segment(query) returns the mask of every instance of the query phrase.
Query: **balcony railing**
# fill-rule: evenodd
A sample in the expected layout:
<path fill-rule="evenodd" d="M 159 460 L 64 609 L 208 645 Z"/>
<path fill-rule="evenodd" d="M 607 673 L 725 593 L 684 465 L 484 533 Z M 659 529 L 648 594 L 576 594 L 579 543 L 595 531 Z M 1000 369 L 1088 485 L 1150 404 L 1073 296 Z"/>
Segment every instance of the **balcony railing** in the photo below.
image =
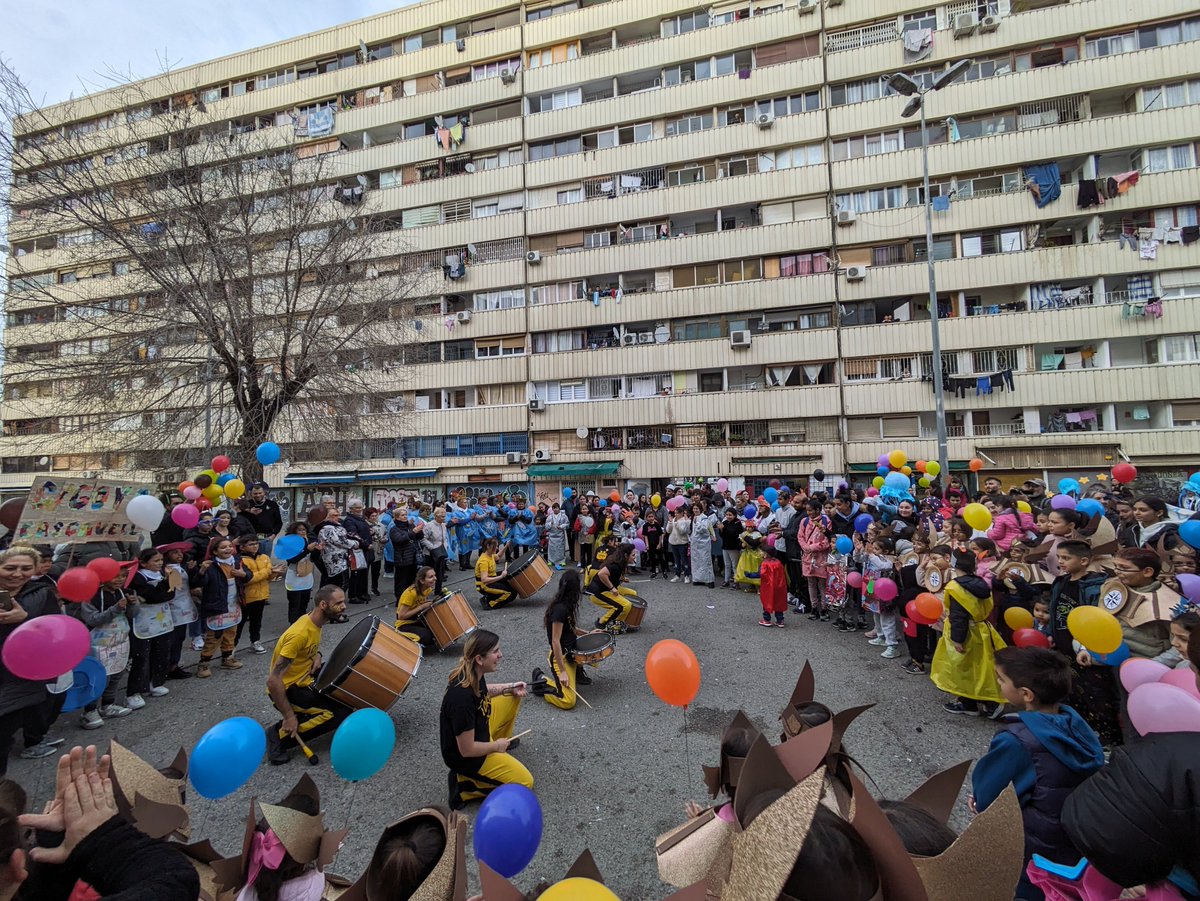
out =
<path fill-rule="evenodd" d="M 969 430 L 966 426 L 947 426 L 947 437 L 957 438 L 968 437 L 1000 437 L 1026 434 L 1024 422 L 999 423 L 982 423 L 973 425 Z M 936 438 L 936 431 L 932 430 L 922 429 L 922 438 Z"/>
<path fill-rule="evenodd" d="M 900 35 L 893 20 L 831 34 L 827 38 L 826 47 L 827 53 L 832 53 L 853 50 L 898 40 Z"/>

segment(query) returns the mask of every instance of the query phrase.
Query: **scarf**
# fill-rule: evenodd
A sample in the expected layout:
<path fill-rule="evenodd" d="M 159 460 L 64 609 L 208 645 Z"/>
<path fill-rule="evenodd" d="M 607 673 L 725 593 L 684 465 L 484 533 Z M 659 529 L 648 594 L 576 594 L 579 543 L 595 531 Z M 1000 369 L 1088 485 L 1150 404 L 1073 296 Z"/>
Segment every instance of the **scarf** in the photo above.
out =
<path fill-rule="evenodd" d="M 231 556 L 226 558 L 214 558 L 217 563 L 230 568 L 237 568 L 238 559 L 234 556 Z"/>
<path fill-rule="evenodd" d="M 162 571 L 152 571 L 145 569 L 139 569 L 138 571 L 146 581 L 152 585 L 157 585 L 164 577 Z"/>

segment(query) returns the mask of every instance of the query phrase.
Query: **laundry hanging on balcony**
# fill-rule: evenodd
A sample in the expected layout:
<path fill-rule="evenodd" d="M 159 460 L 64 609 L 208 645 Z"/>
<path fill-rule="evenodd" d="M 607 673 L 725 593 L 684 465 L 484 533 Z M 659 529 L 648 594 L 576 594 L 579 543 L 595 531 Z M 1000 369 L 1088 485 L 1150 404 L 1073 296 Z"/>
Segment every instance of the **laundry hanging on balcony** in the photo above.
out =
<path fill-rule="evenodd" d="M 989 395 L 996 391 L 1015 391 L 1012 368 L 1007 368 L 989 375 L 962 377 L 949 376 L 943 371 L 943 380 L 944 390 L 954 393 L 958 398 L 967 398 L 973 390 L 976 396 Z M 932 376 L 924 376 L 922 380 L 928 382 L 932 385 Z"/>
<path fill-rule="evenodd" d="M 1061 179 L 1059 167 L 1056 161 L 1051 163 L 1028 165 L 1024 167 L 1026 186 L 1034 196 L 1037 207 L 1041 209 L 1061 196 Z"/>
<path fill-rule="evenodd" d="M 903 35 L 903 42 L 905 62 L 915 62 L 926 58 L 932 53 L 934 36 L 933 30 L 929 28 L 920 28 L 906 31 Z"/>

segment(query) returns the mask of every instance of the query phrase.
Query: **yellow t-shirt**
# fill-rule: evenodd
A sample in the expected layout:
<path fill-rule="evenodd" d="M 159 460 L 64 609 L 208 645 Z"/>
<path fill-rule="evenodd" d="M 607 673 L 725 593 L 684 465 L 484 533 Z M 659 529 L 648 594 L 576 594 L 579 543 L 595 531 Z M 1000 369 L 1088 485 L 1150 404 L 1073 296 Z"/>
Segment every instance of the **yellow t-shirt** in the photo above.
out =
<path fill-rule="evenodd" d="M 409 586 L 402 594 L 398 601 L 396 613 L 396 622 L 395 627 L 399 629 L 408 624 L 415 622 L 415 618 L 406 614 L 411 610 L 428 602 L 432 591 L 424 592 L 418 596 L 414 586 Z"/>
<path fill-rule="evenodd" d="M 305 615 L 292 624 L 279 638 L 272 656 L 271 669 L 273 671 L 279 658 L 286 658 L 292 661 L 282 678 L 285 689 L 294 686 L 306 687 L 315 680 L 311 672 L 312 664 L 318 653 L 321 635 L 321 630 L 312 620 L 311 616 Z"/>
<path fill-rule="evenodd" d="M 489 554 L 480 554 L 475 567 L 475 579 L 478 587 L 483 587 L 483 577 L 494 577 L 497 571 L 495 559 Z"/>

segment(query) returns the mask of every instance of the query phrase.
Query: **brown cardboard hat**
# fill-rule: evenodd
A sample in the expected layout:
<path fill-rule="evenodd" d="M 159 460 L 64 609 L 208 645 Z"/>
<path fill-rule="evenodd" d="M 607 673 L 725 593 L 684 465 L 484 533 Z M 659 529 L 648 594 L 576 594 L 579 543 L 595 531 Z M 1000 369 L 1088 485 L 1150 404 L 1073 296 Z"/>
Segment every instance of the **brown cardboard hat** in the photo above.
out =
<path fill-rule="evenodd" d="M 482 861 L 478 861 L 480 878 L 481 892 L 486 901 L 525 901 L 536 898 L 551 887 L 550 883 L 541 882 L 528 896 L 504 877 L 498 874 Z M 562 878 L 585 878 L 604 884 L 604 879 L 590 851 L 586 848 L 567 871 Z"/>
<path fill-rule="evenodd" d="M 727 755 L 723 749 L 725 742 L 732 731 L 739 729 L 748 729 L 756 735 L 761 733 L 744 712 L 739 710 L 731 722 L 722 733 L 720 759 L 718 767 L 703 766 L 704 780 L 711 798 L 716 798 L 725 783 L 734 787 L 738 785 L 740 774 L 746 758 Z"/>
<path fill-rule="evenodd" d="M 393 896 L 388 887 L 379 884 L 378 868 L 380 855 L 384 846 L 396 833 L 416 819 L 428 818 L 445 830 L 446 844 L 441 857 L 430 874 L 411 896 L 412 901 L 466 901 L 465 843 L 467 823 L 464 817 L 437 807 L 429 807 L 413 812 L 387 826 L 380 836 L 368 867 L 358 880 L 347 886 L 331 884 L 326 888 L 326 897 L 331 901 L 383 901 Z M 327 882 L 341 881 L 327 877 Z"/>
<path fill-rule="evenodd" d="M 114 739 L 110 742 L 111 772 L 115 799 L 119 812 L 139 829 L 152 838 L 161 839 L 173 834 L 184 839 L 190 836 L 189 813 L 186 805 L 185 784 L 188 764 L 186 752 L 181 748 L 170 765 L 160 771 Z"/>
<path fill-rule="evenodd" d="M 200 879 L 200 890 L 199 901 L 233 901 L 237 894 L 233 890 L 221 888 L 212 864 L 221 859 L 221 855 L 215 849 L 209 840 L 184 845 L 177 843 L 170 845 L 185 855 L 195 868 Z"/>
<path fill-rule="evenodd" d="M 1024 832 L 1020 806 L 1014 787 L 1010 785 L 985 811 L 979 814 L 948 849 L 936 858 L 911 858 L 924 885 L 928 901 L 957 901 L 967 895 L 974 901 L 1008 901 L 1013 897 L 1024 866 Z M 974 878 L 968 894 L 964 892 L 963 877 L 968 872 Z"/>
<path fill-rule="evenodd" d="M 856 718 L 875 705 L 871 704 L 846 709 L 835 714 L 826 706 L 815 701 L 815 678 L 810 664 L 806 661 L 788 703 L 780 715 L 785 731 L 780 740 L 787 742 L 806 732 L 828 723 L 833 724 L 828 745 L 831 769 L 835 772 L 840 769 L 832 759 L 842 754 L 842 742 L 845 732 Z"/>

